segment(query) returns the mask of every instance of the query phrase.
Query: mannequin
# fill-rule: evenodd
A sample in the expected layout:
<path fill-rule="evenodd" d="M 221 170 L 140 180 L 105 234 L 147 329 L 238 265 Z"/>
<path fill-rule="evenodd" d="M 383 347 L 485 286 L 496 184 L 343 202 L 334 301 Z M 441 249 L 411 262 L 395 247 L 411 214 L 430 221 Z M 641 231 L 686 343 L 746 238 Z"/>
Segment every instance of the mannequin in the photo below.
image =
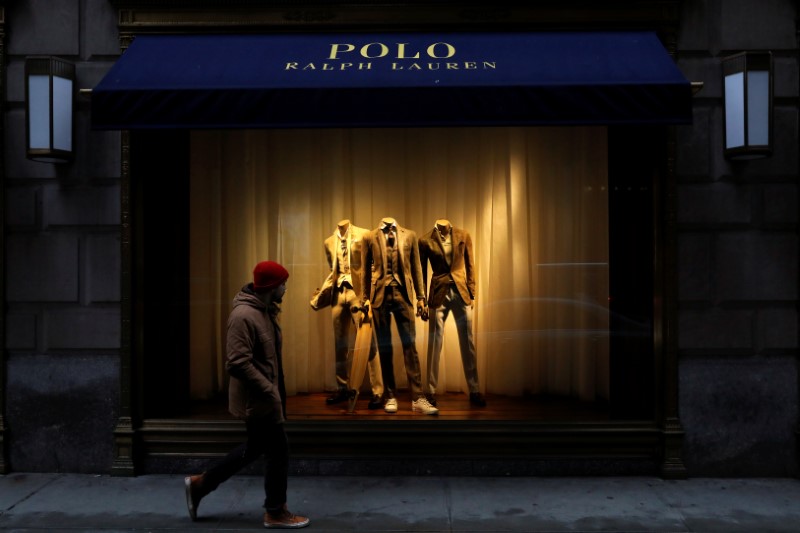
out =
<path fill-rule="evenodd" d="M 385 398 L 384 410 L 389 413 L 396 413 L 398 408 L 394 373 L 391 328 L 391 317 L 394 316 L 395 324 L 402 343 L 405 367 L 412 398 L 412 411 L 433 415 L 439 410 L 429 404 L 422 391 L 420 365 L 415 343 L 415 317 L 413 303 L 416 299 L 417 316 L 421 316 L 425 308 L 424 287 L 421 272 L 417 234 L 411 230 L 400 226 L 393 217 L 384 217 L 377 228 L 364 237 L 364 262 L 362 288 L 362 307 L 371 307 L 383 378 Z"/>
<path fill-rule="evenodd" d="M 335 366 L 337 389 L 335 393 L 326 399 L 326 404 L 331 405 L 350 400 L 349 382 L 354 342 L 353 327 L 358 316 L 358 305 L 360 301 L 363 263 L 362 259 L 363 237 L 369 230 L 354 225 L 346 218 L 337 222 L 335 232 L 324 241 L 325 254 L 331 270 L 323 286 L 329 287 L 333 326 L 334 330 Z M 379 359 L 374 349 L 370 354 L 368 364 L 372 394 L 368 407 L 372 409 L 382 408 L 383 385 Z M 312 298 L 311 305 L 316 310 L 325 306 Z"/>
<path fill-rule="evenodd" d="M 445 322 L 451 311 L 455 319 L 463 368 L 469 391 L 469 401 L 472 406 L 484 407 L 486 403 L 480 392 L 476 355 L 472 331 L 472 319 L 473 303 L 476 292 L 476 280 L 471 237 L 467 231 L 453 226 L 448 219 L 441 218 L 435 221 L 433 229 L 421 237 L 419 243 L 423 278 L 426 282 L 428 263 L 432 268 L 431 285 L 427 294 L 429 322 L 429 333 L 427 371 L 427 392 L 429 403 L 435 406 L 437 402 L 435 398 Z"/>

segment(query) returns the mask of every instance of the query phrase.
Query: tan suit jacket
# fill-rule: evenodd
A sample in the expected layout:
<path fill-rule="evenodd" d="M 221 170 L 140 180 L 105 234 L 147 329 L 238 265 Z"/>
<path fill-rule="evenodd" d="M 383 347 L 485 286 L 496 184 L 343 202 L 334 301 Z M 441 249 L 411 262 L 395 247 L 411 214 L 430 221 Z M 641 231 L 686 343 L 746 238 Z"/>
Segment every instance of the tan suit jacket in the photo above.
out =
<path fill-rule="evenodd" d="M 363 239 L 364 253 L 363 299 L 368 299 L 373 307 L 380 307 L 383 301 L 384 294 L 387 281 L 384 270 L 386 262 L 386 247 L 385 238 L 381 229 L 377 228 L 366 234 Z M 404 283 L 406 300 L 410 305 L 415 295 L 417 299 L 425 299 L 417 235 L 411 230 L 397 225 L 396 245 Z"/>
<path fill-rule="evenodd" d="M 355 226 L 351 224 L 347 235 L 349 254 L 350 271 L 353 289 L 356 294 L 360 296 L 362 292 L 363 263 L 362 259 L 363 251 L 363 237 L 371 231 L 367 229 Z M 334 293 L 337 291 L 338 280 L 341 273 L 339 268 L 338 253 L 338 249 L 340 242 L 338 235 L 338 231 L 333 231 L 335 232 L 324 241 L 326 258 L 331 269 L 331 282 Z"/>
<path fill-rule="evenodd" d="M 310 302 L 311 307 L 316 311 L 329 306 L 333 305 L 335 296 L 338 290 L 338 284 L 340 272 L 336 247 L 340 245 L 337 231 L 332 235 L 324 240 L 324 245 L 326 257 L 331 270 L 320 288 L 316 289 L 312 295 Z M 349 257 L 353 290 L 357 296 L 361 297 L 363 262 L 362 258 L 363 242 L 363 237 L 369 230 L 352 225 L 348 234 L 349 247 Z"/>
<path fill-rule="evenodd" d="M 471 237 L 467 231 L 456 227 L 451 227 L 452 257 L 451 265 L 448 265 L 442 244 L 435 228 L 421 237 L 419 241 L 420 256 L 423 279 L 427 285 L 427 267 L 429 261 L 432 269 L 431 285 L 428 294 L 428 304 L 430 308 L 438 307 L 444 302 L 451 279 L 455 282 L 456 287 L 464 302 L 469 305 L 476 295 L 476 282 L 473 251 Z"/>

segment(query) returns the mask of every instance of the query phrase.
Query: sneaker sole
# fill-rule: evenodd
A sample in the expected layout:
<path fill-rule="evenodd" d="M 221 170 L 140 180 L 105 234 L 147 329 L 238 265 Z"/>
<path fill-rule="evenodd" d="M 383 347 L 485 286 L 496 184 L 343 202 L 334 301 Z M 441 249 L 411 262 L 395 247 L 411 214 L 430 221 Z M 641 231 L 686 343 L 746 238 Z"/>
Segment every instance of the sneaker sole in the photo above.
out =
<path fill-rule="evenodd" d="M 305 522 L 301 522 L 296 524 L 271 524 L 264 522 L 264 527 L 268 529 L 297 529 L 306 527 L 310 524 L 310 520 L 306 520 Z"/>
<path fill-rule="evenodd" d="M 422 409 L 416 408 L 412 406 L 412 412 L 419 412 L 428 415 L 436 415 L 440 412 L 439 411 L 438 409 L 429 411 L 426 411 Z"/>

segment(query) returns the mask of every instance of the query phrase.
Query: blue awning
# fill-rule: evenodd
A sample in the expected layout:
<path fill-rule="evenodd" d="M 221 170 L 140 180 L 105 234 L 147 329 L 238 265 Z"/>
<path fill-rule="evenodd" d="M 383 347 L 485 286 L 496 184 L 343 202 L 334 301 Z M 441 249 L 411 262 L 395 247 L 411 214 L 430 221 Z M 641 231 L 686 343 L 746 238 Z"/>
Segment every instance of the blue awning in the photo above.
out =
<path fill-rule="evenodd" d="M 315 127 L 596 124 L 675 124 L 691 122 L 691 88 L 655 34 L 648 32 L 541 32 L 533 33 L 441 33 L 210 35 L 139 35 L 92 92 L 92 126 L 98 129 Z"/>

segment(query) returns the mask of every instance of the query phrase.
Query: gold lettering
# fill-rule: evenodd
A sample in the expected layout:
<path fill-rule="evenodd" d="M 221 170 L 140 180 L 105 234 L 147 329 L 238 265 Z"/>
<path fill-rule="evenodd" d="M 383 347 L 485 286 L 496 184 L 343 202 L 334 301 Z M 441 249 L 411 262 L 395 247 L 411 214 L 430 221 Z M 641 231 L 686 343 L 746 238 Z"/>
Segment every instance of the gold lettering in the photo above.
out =
<path fill-rule="evenodd" d="M 437 42 L 429 45 L 426 49 L 426 53 L 430 58 L 441 59 L 451 58 L 456 54 L 456 50 L 454 46 L 445 42 Z M 361 57 L 373 59 L 388 56 L 390 49 L 386 44 L 378 42 L 374 42 L 363 45 L 359 51 Z M 335 60 L 340 59 L 342 54 L 350 53 L 356 49 L 355 45 L 348 43 L 332 43 L 330 46 L 330 51 L 327 59 Z M 396 47 L 396 59 L 416 59 L 420 58 L 420 52 L 415 52 L 407 50 L 407 46 L 411 43 L 393 43 Z"/>
<path fill-rule="evenodd" d="M 323 63 L 322 66 L 322 70 L 335 70 L 334 67 L 326 63 Z"/>
<path fill-rule="evenodd" d="M 411 71 L 418 71 L 425 70 L 432 71 L 444 69 L 447 70 L 476 70 L 481 69 L 485 70 L 496 69 L 496 62 L 486 62 L 468 61 L 463 63 L 457 62 L 447 62 L 443 63 L 437 62 L 419 63 L 415 62 L 405 65 L 399 62 L 391 62 L 391 70 L 396 71 L 404 70 Z M 368 63 L 367 65 L 372 65 Z"/>
<path fill-rule="evenodd" d="M 368 43 L 362 47 L 360 52 L 363 57 L 372 59 L 373 58 L 385 57 L 388 54 L 389 50 L 387 46 L 381 43 Z M 379 53 L 376 55 L 369 55 L 369 48 L 373 46 L 373 45 L 378 47 Z"/>
<path fill-rule="evenodd" d="M 297 70 L 298 63 L 296 62 L 290 62 L 286 64 L 285 70 Z"/>
<path fill-rule="evenodd" d="M 351 44 L 339 43 L 331 44 L 331 50 L 328 59 L 338 59 L 338 55 L 340 51 L 345 53 L 353 51 L 355 48 L 355 46 Z M 343 47 L 342 51 L 339 47 Z"/>
<path fill-rule="evenodd" d="M 455 48 L 451 45 L 447 43 L 441 42 L 431 44 L 427 49 L 429 57 L 438 59 L 449 58 L 454 56 L 456 52 Z M 436 49 L 437 45 L 445 46 L 446 54 L 437 56 L 436 53 Z"/>
<path fill-rule="evenodd" d="M 398 51 L 397 56 L 398 59 L 405 59 L 407 58 L 416 59 L 420 57 L 419 52 L 412 56 L 406 56 L 405 53 L 405 46 L 409 43 L 397 43 L 398 47 Z"/>
<path fill-rule="evenodd" d="M 342 63 L 340 66 L 340 70 L 345 70 L 353 66 L 353 63 Z"/>
<path fill-rule="evenodd" d="M 358 66 L 358 70 L 371 70 L 371 68 L 372 64 L 369 62 L 365 63 L 359 63 Z"/>
<path fill-rule="evenodd" d="M 314 64 L 312 63 L 310 63 L 301 69 L 304 70 L 316 70 L 316 68 Z"/>

